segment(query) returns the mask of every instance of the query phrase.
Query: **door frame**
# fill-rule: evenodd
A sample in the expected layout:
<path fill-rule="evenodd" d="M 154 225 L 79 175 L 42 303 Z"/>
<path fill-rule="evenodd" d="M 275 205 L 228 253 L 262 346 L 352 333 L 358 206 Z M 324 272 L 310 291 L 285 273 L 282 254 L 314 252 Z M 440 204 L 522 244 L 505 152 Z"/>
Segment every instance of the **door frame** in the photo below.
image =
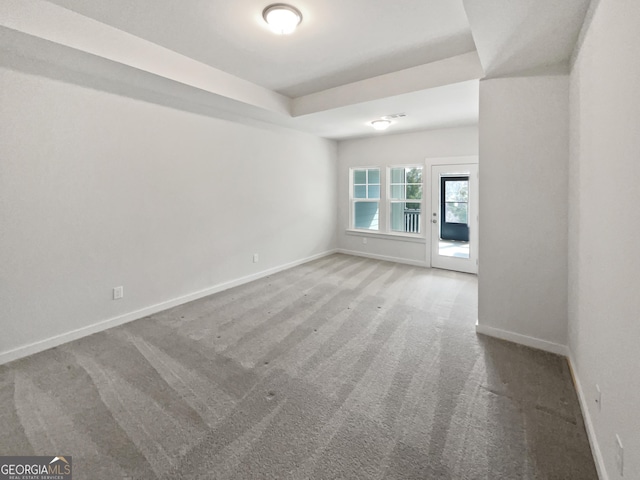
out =
<path fill-rule="evenodd" d="M 457 166 L 469 164 L 474 165 L 479 168 L 478 155 L 472 155 L 470 156 L 442 157 L 433 157 L 425 159 L 425 177 L 424 188 L 425 210 L 425 218 L 427 222 L 427 227 L 425 233 L 427 238 L 426 247 L 426 258 L 429 267 L 433 267 L 433 239 L 432 228 L 439 228 L 440 223 L 435 224 L 431 223 L 432 212 L 439 212 L 439 200 L 437 205 L 433 205 L 434 201 L 433 188 L 432 167 L 437 166 Z M 475 182 L 476 188 L 472 188 L 470 194 L 470 204 L 475 204 L 475 212 L 470 211 L 471 219 L 470 244 L 475 253 L 471 255 L 474 260 L 472 268 L 465 268 L 464 263 L 459 271 L 466 271 L 470 273 L 477 273 L 479 267 L 478 262 L 479 240 L 478 232 L 479 218 L 478 208 L 479 200 L 478 189 L 479 191 L 479 178 L 476 174 Z M 465 263 L 469 261 L 464 260 Z"/>

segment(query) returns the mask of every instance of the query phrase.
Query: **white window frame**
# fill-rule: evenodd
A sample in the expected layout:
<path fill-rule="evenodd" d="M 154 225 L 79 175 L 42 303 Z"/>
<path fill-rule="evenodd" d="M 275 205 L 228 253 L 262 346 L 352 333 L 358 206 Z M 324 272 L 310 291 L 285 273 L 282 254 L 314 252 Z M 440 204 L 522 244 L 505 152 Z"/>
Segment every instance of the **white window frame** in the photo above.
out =
<path fill-rule="evenodd" d="M 379 166 L 359 166 L 357 167 L 351 167 L 349 171 L 349 194 L 350 204 L 349 229 L 359 232 L 377 233 L 381 232 L 384 227 L 381 216 L 384 203 L 383 200 L 384 191 L 383 184 L 383 168 Z M 378 203 L 378 229 L 357 228 L 355 225 L 355 206 L 356 202 Z M 366 184 L 359 184 L 365 186 L 366 198 L 356 198 L 354 194 L 355 187 L 354 178 L 354 173 L 359 170 L 366 170 Z M 369 185 L 379 185 L 380 195 L 376 198 L 369 198 Z M 377 170 L 379 174 L 379 183 L 369 183 L 369 170 Z"/>
<path fill-rule="evenodd" d="M 348 226 L 346 231 L 347 235 L 354 235 L 362 237 L 373 237 L 394 239 L 403 241 L 424 243 L 426 239 L 427 222 L 430 220 L 427 216 L 425 209 L 426 205 L 427 185 L 427 169 L 424 164 L 412 164 L 371 165 L 350 167 L 348 176 L 349 204 Z M 391 168 L 422 168 L 422 199 L 419 201 L 391 200 Z M 420 203 L 420 233 L 413 233 L 401 231 L 392 231 L 391 226 L 391 204 L 396 202 L 403 203 Z M 380 176 L 380 199 L 358 199 L 354 197 L 354 171 L 359 170 L 372 170 L 379 170 Z M 355 201 L 364 201 L 379 202 L 378 217 L 378 229 L 374 230 L 362 228 L 355 228 Z"/>
<path fill-rule="evenodd" d="M 425 191 L 425 175 L 426 169 L 424 165 L 420 164 L 401 164 L 399 165 L 388 165 L 386 168 L 386 184 L 385 193 L 386 215 L 386 230 L 389 234 L 410 237 L 426 238 Z M 406 184 L 406 177 L 404 183 L 392 183 L 392 179 L 391 170 L 396 168 L 409 169 L 418 168 L 422 170 L 422 181 L 420 185 L 422 186 L 422 193 L 420 201 L 408 201 L 408 199 L 392 199 L 391 190 L 393 185 L 415 185 L 413 184 Z M 420 203 L 420 209 L 419 232 L 396 231 L 392 229 L 391 206 L 395 203 Z"/>

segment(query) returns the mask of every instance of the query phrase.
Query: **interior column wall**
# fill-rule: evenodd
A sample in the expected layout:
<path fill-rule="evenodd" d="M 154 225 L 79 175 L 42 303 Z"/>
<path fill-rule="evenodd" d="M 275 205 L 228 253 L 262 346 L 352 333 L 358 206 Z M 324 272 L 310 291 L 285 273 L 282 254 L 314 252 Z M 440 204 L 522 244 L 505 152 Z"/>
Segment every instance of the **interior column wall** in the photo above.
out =
<path fill-rule="evenodd" d="M 487 79 L 480 82 L 480 182 L 479 331 L 564 354 L 567 337 L 567 203 L 569 140 L 568 98 L 569 82 L 567 75 Z"/>

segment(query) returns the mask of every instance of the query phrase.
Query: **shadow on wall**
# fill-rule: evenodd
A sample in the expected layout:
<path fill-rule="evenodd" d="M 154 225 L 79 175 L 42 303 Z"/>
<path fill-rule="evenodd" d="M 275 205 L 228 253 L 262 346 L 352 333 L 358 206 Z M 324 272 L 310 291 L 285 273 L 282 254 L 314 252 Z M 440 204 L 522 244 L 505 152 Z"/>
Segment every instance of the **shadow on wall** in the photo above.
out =
<path fill-rule="evenodd" d="M 486 426 L 488 434 L 494 436 L 499 445 L 495 448 L 506 449 L 512 446 L 514 452 L 529 452 L 528 462 L 515 461 L 506 466 L 501 458 L 501 465 L 490 465 L 489 471 L 502 472 L 504 478 L 528 478 L 531 473 L 527 468 L 529 461 L 535 465 L 535 472 L 542 473 L 541 478 L 563 478 L 598 479 L 579 403 L 568 364 L 565 357 L 482 335 L 477 335 L 484 354 L 486 371 L 486 378 L 479 394 L 486 400 Z M 499 457 L 488 454 L 489 460 Z M 571 462 L 567 462 L 567 457 L 572 458 Z"/>
<path fill-rule="evenodd" d="M 17 32 L 7 39 L 0 37 L 0 39 L 10 41 L 0 48 L 0 67 L 101 91 L 205 116 L 218 118 L 271 131 L 278 131 L 284 128 L 268 122 L 271 116 L 267 111 L 209 93 L 115 62 Z M 241 104 L 248 116 L 232 113 L 231 108 L 237 109 Z M 24 52 L 23 56 L 14 52 Z M 265 121 L 259 120 L 261 115 Z"/>

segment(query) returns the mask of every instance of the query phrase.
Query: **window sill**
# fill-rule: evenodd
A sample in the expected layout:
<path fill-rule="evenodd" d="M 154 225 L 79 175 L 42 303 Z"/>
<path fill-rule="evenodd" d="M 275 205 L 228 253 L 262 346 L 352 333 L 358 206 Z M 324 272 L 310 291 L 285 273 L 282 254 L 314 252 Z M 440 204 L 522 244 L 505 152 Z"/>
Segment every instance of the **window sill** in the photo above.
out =
<path fill-rule="evenodd" d="M 426 238 L 421 234 L 411 234 L 393 233 L 372 231 L 368 230 L 352 229 L 346 229 L 345 233 L 348 235 L 364 237 L 381 238 L 386 239 L 406 242 L 421 243 L 426 243 Z"/>

